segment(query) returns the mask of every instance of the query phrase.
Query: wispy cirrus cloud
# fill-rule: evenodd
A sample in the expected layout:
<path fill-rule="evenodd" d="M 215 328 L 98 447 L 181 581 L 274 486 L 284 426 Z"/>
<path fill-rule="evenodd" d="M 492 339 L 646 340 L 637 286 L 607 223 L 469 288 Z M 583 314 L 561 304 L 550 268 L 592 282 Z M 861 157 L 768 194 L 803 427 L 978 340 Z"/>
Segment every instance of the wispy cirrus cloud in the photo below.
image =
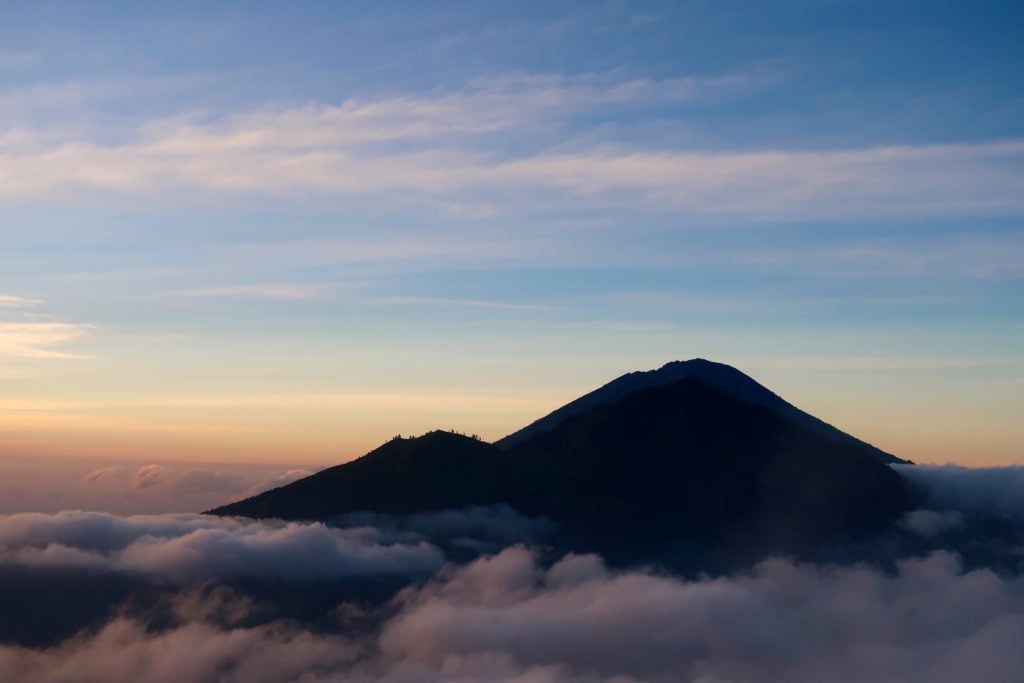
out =
<path fill-rule="evenodd" d="M 831 148 L 809 151 L 785 149 L 696 149 L 661 143 L 655 147 L 623 142 L 611 134 L 583 136 L 571 124 L 577 112 L 610 112 L 622 106 L 655 108 L 667 102 L 683 101 L 723 87 L 722 79 L 640 80 L 618 82 L 596 77 L 517 76 L 473 83 L 455 91 L 258 110 L 217 119 L 189 117 L 144 123 L 123 141 L 104 143 L 82 135 L 55 143 L 33 140 L 30 132 L 0 139 L 0 196 L 9 199 L 68 197 L 81 190 L 150 196 L 182 191 L 211 192 L 229 196 L 257 193 L 275 196 L 318 195 L 436 202 L 442 212 L 461 206 L 509 207 L 550 203 L 632 207 L 734 216 L 807 217 L 893 214 L 1004 213 L 1024 209 L 1024 176 L 1019 169 L 1024 143 L 1016 139 L 980 143 Z M 551 130 L 566 133 L 552 143 Z"/>
<path fill-rule="evenodd" d="M 10 295 L 0 295 L 0 308 L 24 308 L 34 306 L 43 303 L 41 300 L 31 299 Z"/>
<path fill-rule="evenodd" d="M 0 322 L 0 357 L 38 359 L 76 359 L 82 356 L 54 348 L 82 338 L 91 330 L 91 325 L 57 322 Z"/>
<path fill-rule="evenodd" d="M 748 267 L 771 269 L 784 267 L 856 278 L 899 277 L 952 277 L 985 281 L 1018 280 L 1024 278 L 1024 232 L 1016 230 L 992 234 L 941 238 L 866 239 L 855 241 L 841 241 L 828 245 L 793 245 L 783 248 L 773 247 L 736 251 L 729 258 Z"/>
<path fill-rule="evenodd" d="M 516 311 L 553 311 L 558 309 L 553 306 L 542 304 L 524 303 L 497 301 L 478 299 L 466 299 L 414 296 L 393 296 L 391 297 L 381 297 L 368 299 L 373 303 L 402 306 L 418 306 L 459 307 Z"/>
<path fill-rule="evenodd" d="M 316 298 L 335 289 L 336 285 L 324 284 L 249 284 L 231 286 L 184 290 L 173 292 L 175 296 L 191 298 L 252 298 L 284 301 L 310 299 Z"/>

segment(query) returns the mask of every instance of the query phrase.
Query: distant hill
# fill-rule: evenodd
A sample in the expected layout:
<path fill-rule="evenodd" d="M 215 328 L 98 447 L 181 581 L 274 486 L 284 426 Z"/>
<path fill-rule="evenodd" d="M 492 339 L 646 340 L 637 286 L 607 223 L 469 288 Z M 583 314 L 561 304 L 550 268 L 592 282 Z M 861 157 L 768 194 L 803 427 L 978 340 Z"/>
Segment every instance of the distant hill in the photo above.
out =
<path fill-rule="evenodd" d="M 349 512 L 370 511 L 400 514 L 504 503 L 525 514 L 553 519 L 561 531 L 555 543 L 572 549 L 597 549 L 613 560 L 664 562 L 679 566 L 700 566 L 754 559 L 768 552 L 814 553 L 820 546 L 876 532 L 917 504 L 905 480 L 856 440 L 831 438 L 805 424 L 692 377 L 626 392 L 615 400 L 586 406 L 501 448 L 449 432 L 432 432 L 418 438 L 392 440 L 367 455 L 258 496 L 213 510 L 213 514 L 324 520 Z"/>
<path fill-rule="evenodd" d="M 500 448 L 508 449 L 535 435 L 553 428 L 565 420 L 598 406 L 612 404 L 628 394 L 637 390 L 668 385 L 686 378 L 696 378 L 721 391 L 744 401 L 760 406 L 826 437 L 853 444 L 886 463 L 910 463 L 862 441 L 797 408 L 734 367 L 699 358 L 686 361 L 673 361 L 656 370 L 628 373 L 577 399 L 496 442 Z"/>

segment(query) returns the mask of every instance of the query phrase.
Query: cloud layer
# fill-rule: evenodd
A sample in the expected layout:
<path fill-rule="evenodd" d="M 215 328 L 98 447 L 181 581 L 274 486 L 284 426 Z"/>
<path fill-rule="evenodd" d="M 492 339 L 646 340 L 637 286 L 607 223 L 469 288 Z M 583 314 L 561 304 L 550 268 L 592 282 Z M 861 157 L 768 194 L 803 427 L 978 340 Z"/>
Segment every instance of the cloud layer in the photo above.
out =
<path fill-rule="evenodd" d="M 596 76 L 516 75 L 469 83 L 452 91 L 261 109 L 217 119 L 189 117 L 148 121 L 123 140 L 101 142 L 85 136 L 59 140 L 30 129 L 0 132 L 0 196 L 10 199 L 66 197 L 82 191 L 150 196 L 185 191 L 236 194 L 371 196 L 441 199 L 443 207 L 468 201 L 470 205 L 521 205 L 525 198 L 539 207 L 557 196 L 559 201 L 738 216 L 836 216 L 892 214 L 1005 213 L 1023 209 L 1024 182 L 1017 168 L 1024 155 L 1024 143 L 1015 139 L 984 143 L 800 150 L 782 149 L 704 149 L 639 143 L 605 136 L 598 142 L 551 145 L 551 130 L 571 129 L 581 111 L 612 122 L 621 107 L 655 111 L 660 106 L 749 87 L 750 78 L 738 76 L 698 79 L 616 81 Z"/>
<path fill-rule="evenodd" d="M 438 549 L 421 539 L 397 539 L 373 528 L 331 528 L 319 523 L 303 524 L 247 521 L 190 514 L 120 517 L 108 514 L 72 511 L 51 515 L 25 513 L 0 517 L 0 562 L 21 566 L 74 568 L 139 573 L 159 580 L 186 581 L 241 577 L 272 578 L 294 581 L 372 575 L 411 575 L 432 572 L 441 566 L 444 557 Z"/>
<path fill-rule="evenodd" d="M 941 552 L 901 563 L 892 575 L 862 567 L 816 567 L 774 559 L 738 576 L 689 581 L 642 571 L 612 572 L 594 555 L 569 555 L 548 567 L 526 548 L 513 547 L 460 568 L 448 568 L 429 584 L 402 592 L 392 603 L 381 627 L 338 634 L 310 630 L 284 620 L 245 626 L 211 619 L 212 610 L 225 608 L 223 596 L 195 592 L 177 598 L 181 623 L 155 630 L 136 618 L 121 615 L 99 630 L 45 650 L 0 646 L 0 675 L 6 680 L 47 683 L 73 678 L 84 683 L 117 680 L 184 683 L 207 680 L 259 682 L 312 680 L 405 683 L 436 681 L 500 681 L 524 683 L 599 682 L 795 683 L 880 681 L 1001 683 L 1015 678 L 1024 662 L 1018 644 L 1024 636 L 1024 586 L 1019 578 L 1003 578 L 986 570 L 963 573 L 954 555 Z"/>

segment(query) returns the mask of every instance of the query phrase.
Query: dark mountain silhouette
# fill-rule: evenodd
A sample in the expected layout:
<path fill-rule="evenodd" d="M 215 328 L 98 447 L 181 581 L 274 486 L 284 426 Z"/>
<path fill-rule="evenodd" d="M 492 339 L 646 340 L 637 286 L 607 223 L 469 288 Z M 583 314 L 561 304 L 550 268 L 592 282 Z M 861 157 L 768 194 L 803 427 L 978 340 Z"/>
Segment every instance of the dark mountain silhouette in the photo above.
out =
<path fill-rule="evenodd" d="M 565 420 L 598 406 L 614 403 L 629 393 L 642 389 L 668 385 L 686 378 L 696 378 L 723 392 L 742 400 L 762 407 L 799 424 L 820 435 L 853 444 L 884 462 L 891 463 L 910 463 L 860 440 L 797 408 L 734 367 L 698 358 L 685 361 L 673 361 L 656 370 L 632 372 L 621 376 L 605 385 L 571 402 L 495 443 L 499 447 L 508 449 L 539 433 L 550 430 Z"/>
<path fill-rule="evenodd" d="M 738 399 L 693 377 L 672 384 L 638 390 L 611 404 L 594 407 L 514 445 L 507 453 L 522 463 L 523 488 L 531 495 L 518 503 L 524 511 L 541 512 L 571 527 L 586 546 L 598 546 L 613 557 L 651 557 L 681 559 L 714 555 L 724 562 L 755 558 L 769 552 L 815 553 L 823 544 L 834 544 L 881 529 L 917 504 L 904 478 L 854 443 L 827 438 L 769 410 Z"/>
<path fill-rule="evenodd" d="M 323 520 L 349 512 L 363 511 L 402 514 L 491 504 L 501 498 L 499 487 L 508 454 L 488 443 L 446 431 L 434 431 L 417 438 L 395 438 L 356 460 L 329 468 L 280 488 L 270 490 L 248 499 L 216 509 L 215 514 L 270 518 Z"/>
<path fill-rule="evenodd" d="M 449 432 L 432 432 L 418 438 L 393 440 L 361 458 L 266 493 L 214 510 L 213 514 L 326 520 L 348 512 L 369 511 L 399 514 L 504 503 L 530 516 L 544 516 L 556 522 L 561 532 L 552 542 L 564 548 L 599 550 L 615 562 L 658 561 L 681 567 L 729 566 L 779 551 L 811 556 L 825 546 L 874 533 L 917 504 L 907 482 L 856 440 L 831 438 L 793 419 L 714 387 L 702 379 L 689 378 L 626 393 L 614 401 L 586 407 L 503 448 Z"/>

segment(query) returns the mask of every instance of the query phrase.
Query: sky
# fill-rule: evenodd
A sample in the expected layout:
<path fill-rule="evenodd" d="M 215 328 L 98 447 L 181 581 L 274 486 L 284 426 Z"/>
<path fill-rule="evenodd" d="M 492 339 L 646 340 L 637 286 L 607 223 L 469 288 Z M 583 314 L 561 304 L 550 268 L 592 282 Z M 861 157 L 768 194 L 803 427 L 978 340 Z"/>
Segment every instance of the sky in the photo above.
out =
<path fill-rule="evenodd" d="M 450 427 L 494 440 L 625 372 L 698 356 L 733 364 L 801 408 L 888 451 L 921 462 L 992 466 L 1021 463 L 1024 450 L 1024 7 L 1015 2 L 550 2 L 0 3 L 0 512 L 97 504 L 128 512 L 159 488 L 166 506 L 199 503 L 361 455 L 393 435 Z M 124 493 L 118 505 L 86 485 L 105 483 Z"/>

